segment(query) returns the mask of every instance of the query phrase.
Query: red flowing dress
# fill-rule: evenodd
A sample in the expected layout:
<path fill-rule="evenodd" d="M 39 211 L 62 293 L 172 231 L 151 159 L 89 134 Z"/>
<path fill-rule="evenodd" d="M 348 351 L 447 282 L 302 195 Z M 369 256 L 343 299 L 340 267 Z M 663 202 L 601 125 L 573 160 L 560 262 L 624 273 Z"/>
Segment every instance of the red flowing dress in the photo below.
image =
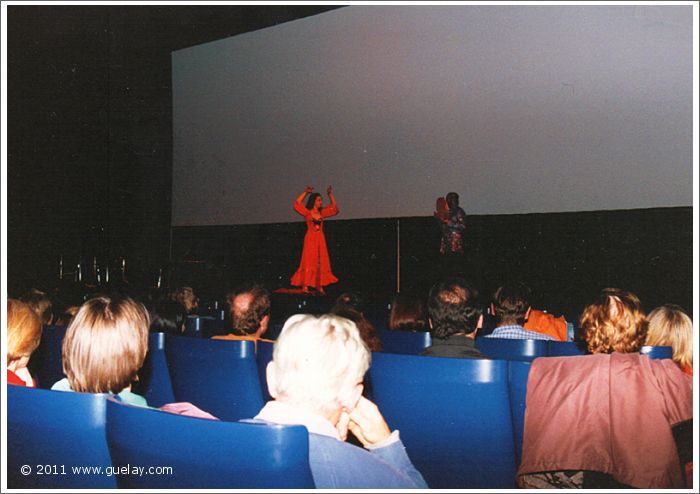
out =
<path fill-rule="evenodd" d="M 337 282 L 338 278 L 332 274 L 325 236 L 323 232 L 323 219 L 338 214 L 338 209 L 336 205 L 332 204 L 320 210 L 321 220 L 314 220 L 310 210 L 295 201 L 294 206 L 295 211 L 305 217 L 307 229 L 304 239 L 303 249 L 300 264 L 298 269 L 291 279 L 291 286 L 305 286 L 322 287 Z"/>

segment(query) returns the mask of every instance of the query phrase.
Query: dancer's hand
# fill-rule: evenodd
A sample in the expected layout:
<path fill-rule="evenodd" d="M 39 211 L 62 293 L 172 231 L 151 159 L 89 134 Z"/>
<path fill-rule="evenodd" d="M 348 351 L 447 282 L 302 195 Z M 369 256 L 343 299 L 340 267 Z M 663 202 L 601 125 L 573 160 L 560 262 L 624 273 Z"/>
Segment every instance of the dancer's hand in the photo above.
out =
<path fill-rule="evenodd" d="M 331 185 L 329 185 L 327 189 L 327 194 L 330 195 L 332 194 L 333 190 Z"/>
<path fill-rule="evenodd" d="M 311 186 L 307 186 L 305 191 L 306 191 L 307 194 L 309 194 L 313 192 L 313 187 Z"/>

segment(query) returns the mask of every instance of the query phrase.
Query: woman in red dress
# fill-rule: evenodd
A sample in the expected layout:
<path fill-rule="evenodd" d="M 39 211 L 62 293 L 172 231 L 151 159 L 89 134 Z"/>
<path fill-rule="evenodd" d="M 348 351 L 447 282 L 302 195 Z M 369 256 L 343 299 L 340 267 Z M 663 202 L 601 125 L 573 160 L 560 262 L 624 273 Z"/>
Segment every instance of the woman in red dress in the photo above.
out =
<path fill-rule="evenodd" d="M 305 217 L 307 230 L 304 240 L 301 262 L 298 269 L 291 279 L 292 286 L 302 286 L 303 292 L 308 293 L 311 285 L 321 294 L 325 293 L 324 286 L 337 282 L 339 280 L 332 274 L 323 227 L 323 219 L 338 214 L 338 210 L 331 186 L 327 188 L 330 204 L 324 208 L 321 195 L 313 192 L 313 187 L 307 186 L 306 190 L 299 195 L 294 204 L 294 210 Z M 306 205 L 302 203 L 307 196 Z"/>

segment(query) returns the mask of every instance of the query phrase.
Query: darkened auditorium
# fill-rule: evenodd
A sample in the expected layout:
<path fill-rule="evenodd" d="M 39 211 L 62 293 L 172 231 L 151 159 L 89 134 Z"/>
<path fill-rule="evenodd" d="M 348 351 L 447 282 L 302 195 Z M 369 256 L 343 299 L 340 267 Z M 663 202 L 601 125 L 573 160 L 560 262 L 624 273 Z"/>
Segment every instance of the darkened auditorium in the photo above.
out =
<path fill-rule="evenodd" d="M 698 305 L 698 2 L 105 2 L 31 2 L 3 1 L 2 321 L 7 368 L 2 388 L 2 492 L 131 490 L 262 491 L 422 491 L 661 490 L 697 492 L 700 483 L 693 464 L 698 445 L 693 363 Z"/>

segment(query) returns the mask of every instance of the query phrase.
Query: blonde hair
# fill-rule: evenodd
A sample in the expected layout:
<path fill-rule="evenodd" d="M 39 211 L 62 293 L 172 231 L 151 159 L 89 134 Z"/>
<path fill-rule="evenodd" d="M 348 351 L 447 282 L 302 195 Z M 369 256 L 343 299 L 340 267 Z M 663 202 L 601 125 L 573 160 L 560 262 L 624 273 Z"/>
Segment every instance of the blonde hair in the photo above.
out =
<path fill-rule="evenodd" d="M 580 325 L 583 330 L 587 344 L 590 353 L 610 353 L 614 352 L 629 353 L 639 351 L 646 337 L 648 322 L 642 310 L 639 298 L 632 293 L 615 288 L 606 288 L 601 293 L 597 301 L 587 306 L 582 313 L 580 320 Z"/>
<path fill-rule="evenodd" d="M 693 332 L 692 321 L 681 307 L 671 304 L 665 304 L 653 310 L 648 316 L 649 326 L 646 344 L 656 346 L 671 346 L 673 350 L 673 360 L 683 368 L 692 368 L 693 350 Z"/>
<path fill-rule="evenodd" d="M 107 297 L 96 297 L 84 303 L 68 327 L 62 348 L 63 368 L 73 390 L 79 392 L 102 393 L 106 392 L 119 393 L 137 379 L 137 373 L 143 364 L 148 347 L 149 316 L 144 306 L 129 298 L 114 299 Z"/>
<path fill-rule="evenodd" d="M 370 364 L 370 352 L 361 337 L 355 323 L 345 318 L 333 315 L 314 316 L 305 314 L 298 314 L 288 318 L 274 347 L 272 364 L 274 371 L 276 386 L 272 391 L 277 399 L 283 402 L 312 408 L 323 414 L 332 413 L 342 408 L 344 401 L 349 399 L 357 384 L 361 382 Z"/>
<path fill-rule="evenodd" d="M 39 345 L 42 333 L 42 324 L 40 318 L 28 304 L 15 299 L 7 299 L 7 364 L 25 357 L 30 357 L 32 353 Z"/>

